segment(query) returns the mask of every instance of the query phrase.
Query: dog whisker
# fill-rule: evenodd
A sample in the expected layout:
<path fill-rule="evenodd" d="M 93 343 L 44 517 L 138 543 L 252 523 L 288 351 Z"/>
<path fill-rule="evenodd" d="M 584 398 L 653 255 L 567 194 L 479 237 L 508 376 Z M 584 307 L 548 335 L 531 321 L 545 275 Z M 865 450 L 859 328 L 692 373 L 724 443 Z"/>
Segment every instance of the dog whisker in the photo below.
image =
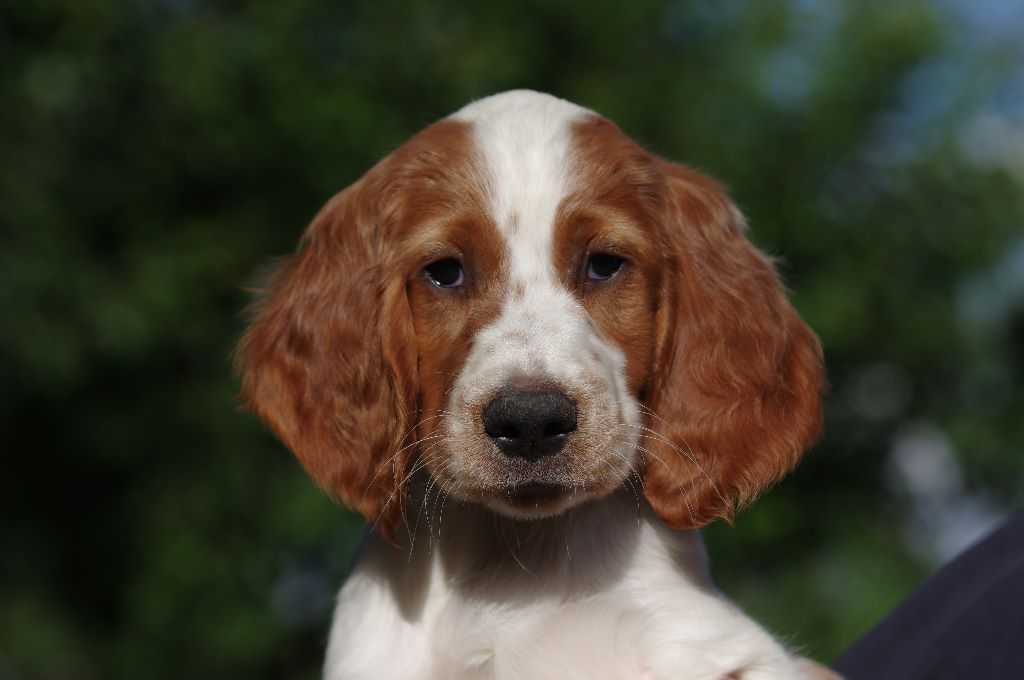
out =
<path fill-rule="evenodd" d="M 400 454 L 410 448 L 444 435 L 436 434 L 428 435 L 400 448 L 386 461 L 379 466 L 376 471 L 370 479 L 363 491 L 362 498 L 365 499 L 367 493 L 382 471 L 390 466 L 393 470 L 395 461 Z M 443 414 L 438 416 L 432 416 L 423 420 L 409 432 L 413 431 L 426 421 L 435 418 L 445 417 Z"/>
<path fill-rule="evenodd" d="M 680 456 L 686 459 L 696 467 L 699 472 L 703 475 L 720 500 L 724 503 L 728 502 L 718 487 L 714 479 L 699 462 L 688 442 L 680 435 L 689 450 L 685 451 L 662 434 L 650 428 L 638 425 L 625 425 L 625 426 L 643 431 L 636 434 L 640 437 L 663 443 Z"/>
<path fill-rule="evenodd" d="M 437 482 L 437 478 L 431 475 L 430 480 L 426 486 L 424 500 L 420 502 L 417 512 L 416 522 L 411 532 L 409 560 L 411 560 L 414 546 L 420 523 L 421 518 L 426 514 L 429 527 L 430 517 L 426 509 L 431 489 Z M 431 449 L 438 446 L 444 442 L 437 442 L 422 453 L 421 456 L 422 463 L 418 467 L 416 471 L 427 468 L 430 463 L 438 457 L 434 455 L 427 456 L 428 453 L 432 454 Z M 454 463 L 450 458 L 440 469 L 445 469 Z"/>
<path fill-rule="evenodd" d="M 375 530 L 389 505 L 396 497 L 399 493 L 404 493 L 404 486 L 414 474 L 426 466 L 426 462 L 421 454 L 417 463 L 413 465 L 408 474 L 405 475 L 403 479 L 397 481 L 397 473 L 395 488 L 388 496 L 372 524 L 372 528 Z M 446 438 L 444 435 L 435 435 L 438 441 L 431 445 L 432 446 L 443 443 Z"/>
<path fill-rule="evenodd" d="M 683 483 L 681 480 L 678 484 L 678 490 L 685 504 L 692 523 L 696 525 L 697 523 L 690 503 L 689 496 L 683 488 Z M 643 453 L 656 459 L 667 467 L 667 464 L 654 452 L 638 444 L 637 449 Z M 692 476 L 689 481 L 691 482 L 691 492 L 694 487 Z"/>

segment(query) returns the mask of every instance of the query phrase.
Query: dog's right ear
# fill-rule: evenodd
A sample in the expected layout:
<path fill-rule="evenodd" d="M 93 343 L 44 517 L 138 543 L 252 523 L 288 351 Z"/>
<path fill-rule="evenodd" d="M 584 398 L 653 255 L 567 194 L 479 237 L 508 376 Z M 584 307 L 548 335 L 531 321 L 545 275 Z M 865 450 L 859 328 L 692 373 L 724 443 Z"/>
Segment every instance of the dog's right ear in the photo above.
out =
<path fill-rule="evenodd" d="M 260 301 L 254 306 L 252 323 L 238 345 L 237 362 L 245 405 L 257 414 L 293 452 L 316 482 L 328 493 L 362 513 L 370 524 L 393 543 L 404 505 L 404 488 L 413 454 L 403 443 L 416 409 L 415 346 L 404 280 L 392 265 L 381 215 L 381 193 L 374 190 L 372 173 L 330 200 L 306 230 L 298 252 L 278 267 Z"/>
<path fill-rule="evenodd" d="M 659 337 L 655 376 L 648 406 L 650 414 L 644 480 L 645 495 L 657 513 L 673 528 L 696 528 L 718 518 L 727 518 L 787 473 L 821 433 L 821 398 L 825 383 L 820 343 L 789 303 L 770 259 L 761 254 L 748 240 L 742 216 L 716 182 L 682 165 L 663 163 L 667 186 L 666 271 L 658 314 Z"/>

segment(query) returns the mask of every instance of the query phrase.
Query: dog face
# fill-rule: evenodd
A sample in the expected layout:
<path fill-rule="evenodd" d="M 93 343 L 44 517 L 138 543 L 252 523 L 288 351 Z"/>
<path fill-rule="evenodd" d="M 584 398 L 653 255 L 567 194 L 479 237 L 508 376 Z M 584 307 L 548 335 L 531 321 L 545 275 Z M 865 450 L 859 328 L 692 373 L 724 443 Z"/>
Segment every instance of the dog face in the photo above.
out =
<path fill-rule="evenodd" d="M 524 519 L 555 515 L 575 504 L 608 494 L 634 475 L 655 511 L 673 527 L 695 527 L 728 514 L 788 471 L 819 431 L 823 377 L 818 343 L 785 299 L 771 263 L 748 243 L 741 216 L 714 181 L 645 152 L 605 118 L 548 95 L 519 91 L 483 99 L 422 131 L 327 204 L 308 229 L 299 252 L 278 271 L 238 347 L 245 400 L 294 452 L 317 482 L 363 514 L 392 541 L 412 472 L 423 468 L 448 495 Z"/>

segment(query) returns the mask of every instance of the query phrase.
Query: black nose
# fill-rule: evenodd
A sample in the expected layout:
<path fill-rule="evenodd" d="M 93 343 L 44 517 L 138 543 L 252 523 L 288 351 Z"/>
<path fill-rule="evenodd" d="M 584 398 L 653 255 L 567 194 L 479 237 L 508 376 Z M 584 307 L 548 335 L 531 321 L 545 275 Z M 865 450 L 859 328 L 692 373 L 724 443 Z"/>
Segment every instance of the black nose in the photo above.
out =
<path fill-rule="evenodd" d="M 545 387 L 509 387 L 500 391 L 483 409 L 482 416 L 485 431 L 506 455 L 533 461 L 556 453 L 563 447 L 568 434 L 577 429 L 576 402 L 559 390 Z"/>

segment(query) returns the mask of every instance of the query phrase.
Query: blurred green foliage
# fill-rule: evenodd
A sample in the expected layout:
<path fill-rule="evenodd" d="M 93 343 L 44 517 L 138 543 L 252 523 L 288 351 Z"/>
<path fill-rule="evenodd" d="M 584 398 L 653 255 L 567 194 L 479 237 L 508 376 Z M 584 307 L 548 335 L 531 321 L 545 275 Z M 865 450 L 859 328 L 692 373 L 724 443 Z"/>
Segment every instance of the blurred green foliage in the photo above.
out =
<path fill-rule="evenodd" d="M 303 226 L 325 200 L 418 129 L 475 98 L 516 86 L 545 90 L 596 109 L 662 155 L 692 163 L 730 183 L 760 245 L 780 257 L 797 306 L 824 340 L 831 380 L 826 437 L 795 474 L 730 526 L 707 530 L 715 572 L 723 588 L 772 629 L 819 658 L 830 659 L 903 597 L 930 569 L 1022 500 L 1024 329 L 1024 64 L 1021 15 L 1010 0 L 986 0 L 966 9 L 951 2 L 686 1 L 473 3 L 196 0 L 0 1 L 0 400 L 5 468 L 0 478 L 0 678 L 317 677 L 331 602 L 363 525 L 322 497 L 283 449 L 237 406 L 229 358 L 247 300 L 244 287 L 269 257 L 291 251 Z"/>

